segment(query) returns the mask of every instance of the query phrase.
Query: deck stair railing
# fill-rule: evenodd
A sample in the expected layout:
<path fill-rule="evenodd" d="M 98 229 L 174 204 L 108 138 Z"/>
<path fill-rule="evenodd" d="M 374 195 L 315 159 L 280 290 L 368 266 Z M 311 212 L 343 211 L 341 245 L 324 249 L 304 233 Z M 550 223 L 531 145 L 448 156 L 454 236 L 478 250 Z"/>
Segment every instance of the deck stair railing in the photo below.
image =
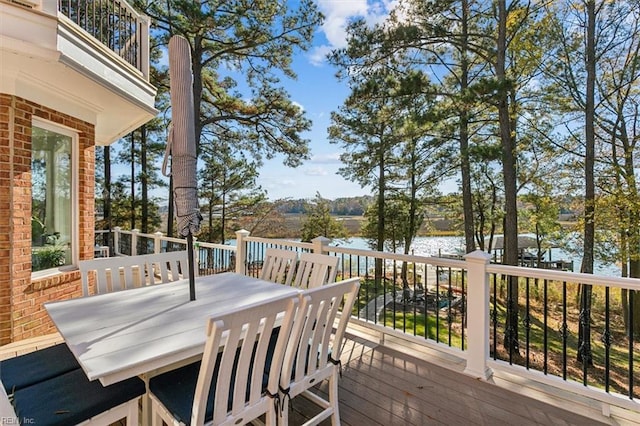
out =
<path fill-rule="evenodd" d="M 353 323 L 377 333 L 381 343 L 388 337 L 422 345 L 465 361 L 465 373 L 485 380 L 497 371 L 591 398 L 607 414 L 614 406 L 640 413 L 640 343 L 636 333 L 629 332 L 630 325 L 638 321 L 640 313 L 635 307 L 640 289 L 640 279 L 611 277 L 554 270 L 503 265 L 491 263 L 491 255 L 479 250 L 463 256 L 462 260 L 440 257 L 418 256 L 332 246 L 327 239 L 319 237 L 310 243 L 251 237 L 248 231 L 240 230 L 231 245 L 196 242 L 200 259 L 213 258 L 216 250 L 226 268 L 201 268 L 206 274 L 227 270 L 258 276 L 266 248 L 273 247 L 327 254 L 340 257 L 338 279 L 362 276 L 360 291 L 353 313 Z M 182 241 L 165 237 L 160 234 L 146 235 L 130 231 L 114 230 L 113 240 L 121 253 L 123 236 L 127 234 L 130 247 L 140 246 L 138 241 L 146 240 L 143 246 L 163 251 Z M 591 302 L 587 313 L 580 304 L 581 292 L 586 288 L 591 292 Z M 515 314 L 515 323 L 506 319 Z"/>

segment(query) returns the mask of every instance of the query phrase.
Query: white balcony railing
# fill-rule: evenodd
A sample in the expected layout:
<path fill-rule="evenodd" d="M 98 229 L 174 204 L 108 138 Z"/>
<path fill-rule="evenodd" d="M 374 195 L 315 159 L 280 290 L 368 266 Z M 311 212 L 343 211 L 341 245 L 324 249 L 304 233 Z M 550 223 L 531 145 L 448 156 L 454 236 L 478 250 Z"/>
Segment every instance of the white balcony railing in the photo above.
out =
<path fill-rule="evenodd" d="M 408 255 L 331 246 L 326 238 L 319 238 L 309 243 L 251 237 L 247 231 L 237 231 L 235 246 L 195 242 L 200 275 L 230 270 L 249 275 L 258 276 L 266 247 L 277 247 L 300 251 L 318 252 L 340 257 L 338 278 L 362 277 L 361 291 L 351 320 L 379 334 L 382 343 L 386 335 L 404 339 L 466 360 L 465 374 L 484 379 L 489 378 L 493 371 L 502 371 L 598 400 L 605 406 L 612 405 L 639 412 L 640 383 L 636 372 L 640 363 L 640 345 L 629 329 L 640 313 L 633 310 L 636 291 L 640 289 L 640 279 L 619 278 L 552 270 L 509 266 L 491 263 L 489 254 L 479 251 L 468 254 L 461 260 L 446 258 Z M 110 241 L 117 254 L 137 254 L 185 248 L 186 240 L 165 237 L 160 233 L 150 235 L 116 228 Z M 580 296 L 586 285 L 591 292 L 590 313 L 581 308 Z M 506 318 L 517 313 L 516 329 L 507 324 Z M 583 344 L 579 344 L 581 334 L 586 337 Z"/>
<path fill-rule="evenodd" d="M 145 77 L 149 77 L 149 19 L 144 15 L 140 14 L 124 0 L 58 0 L 58 11 L 69 19 L 134 67 L 142 72 Z"/>

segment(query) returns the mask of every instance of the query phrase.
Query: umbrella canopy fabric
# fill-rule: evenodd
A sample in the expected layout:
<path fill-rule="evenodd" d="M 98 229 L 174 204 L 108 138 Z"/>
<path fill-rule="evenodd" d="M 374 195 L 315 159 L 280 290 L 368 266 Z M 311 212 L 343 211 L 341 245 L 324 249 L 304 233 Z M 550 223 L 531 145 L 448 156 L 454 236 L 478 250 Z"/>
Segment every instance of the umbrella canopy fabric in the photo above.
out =
<path fill-rule="evenodd" d="M 198 204 L 196 171 L 197 167 L 194 114 L 191 61 L 191 55 L 189 43 L 183 36 L 173 36 L 169 42 L 169 63 L 172 123 L 167 149 L 171 154 L 171 173 L 173 180 L 173 191 L 178 233 L 182 236 L 192 235 L 198 232 L 202 218 Z"/>

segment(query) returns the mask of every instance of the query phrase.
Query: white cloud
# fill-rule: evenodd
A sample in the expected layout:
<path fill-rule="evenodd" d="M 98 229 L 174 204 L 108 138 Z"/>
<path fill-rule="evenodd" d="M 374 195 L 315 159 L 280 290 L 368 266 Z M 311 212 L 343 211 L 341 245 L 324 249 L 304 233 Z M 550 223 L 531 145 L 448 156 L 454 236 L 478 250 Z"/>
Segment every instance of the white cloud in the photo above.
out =
<path fill-rule="evenodd" d="M 323 64 L 326 59 L 327 55 L 332 51 L 332 47 L 327 45 L 320 46 L 314 46 L 308 56 L 310 63 L 315 66 L 319 66 Z"/>
<path fill-rule="evenodd" d="M 340 153 L 335 152 L 337 153 L 322 154 L 318 155 L 314 155 L 312 159 L 310 161 L 311 163 L 320 164 L 339 164 L 341 163 L 340 158 Z"/>
<path fill-rule="evenodd" d="M 371 25 L 384 21 L 388 15 L 389 11 L 398 4 L 401 0 L 378 0 L 370 2 L 366 0 L 317 0 L 318 7 L 325 17 L 325 20 L 320 30 L 326 37 L 328 44 L 315 46 L 309 57 L 311 64 L 318 66 L 324 62 L 327 53 L 334 49 L 347 47 L 347 37 L 346 28 L 349 22 L 355 18 L 363 18 Z"/>
<path fill-rule="evenodd" d="M 368 15 L 369 7 L 366 0 L 352 0 L 348 1 L 332 0 L 318 0 L 318 6 L 325 16 L 325 21 L 322 26 L 322 30 L 330 44 L 331 47 L 345 47 L 347 43 L 345 30 L 349 20 L 355 17 L 365 17 Z"/>
<path fill-rule="evenodd" d="M 322 167 L 313 167 L 305 170 L 304 174 L 308 176 L 324 176 L 328 175 L 328 174 L 327 170 Z"/>

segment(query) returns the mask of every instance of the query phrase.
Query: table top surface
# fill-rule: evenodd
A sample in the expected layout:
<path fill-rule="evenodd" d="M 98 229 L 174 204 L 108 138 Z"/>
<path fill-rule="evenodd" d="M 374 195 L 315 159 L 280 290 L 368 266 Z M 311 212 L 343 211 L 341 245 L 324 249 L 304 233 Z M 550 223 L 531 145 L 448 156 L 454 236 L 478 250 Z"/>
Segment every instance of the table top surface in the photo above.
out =
<path fill-rule="evenodd" d="M 225 273 L 196 278 L 196 301 L 189 301 L 189 284 L 187 280 L 44 304 L 48 313 L 69 347 L 76 357 L 90 380 L 98 379 L 106 385 L 172 365 L 202 354 L 206 337 L 206 320 L 211 316 L 276 297 L 299 294 L 299 289 L 233 273 Z"/>

